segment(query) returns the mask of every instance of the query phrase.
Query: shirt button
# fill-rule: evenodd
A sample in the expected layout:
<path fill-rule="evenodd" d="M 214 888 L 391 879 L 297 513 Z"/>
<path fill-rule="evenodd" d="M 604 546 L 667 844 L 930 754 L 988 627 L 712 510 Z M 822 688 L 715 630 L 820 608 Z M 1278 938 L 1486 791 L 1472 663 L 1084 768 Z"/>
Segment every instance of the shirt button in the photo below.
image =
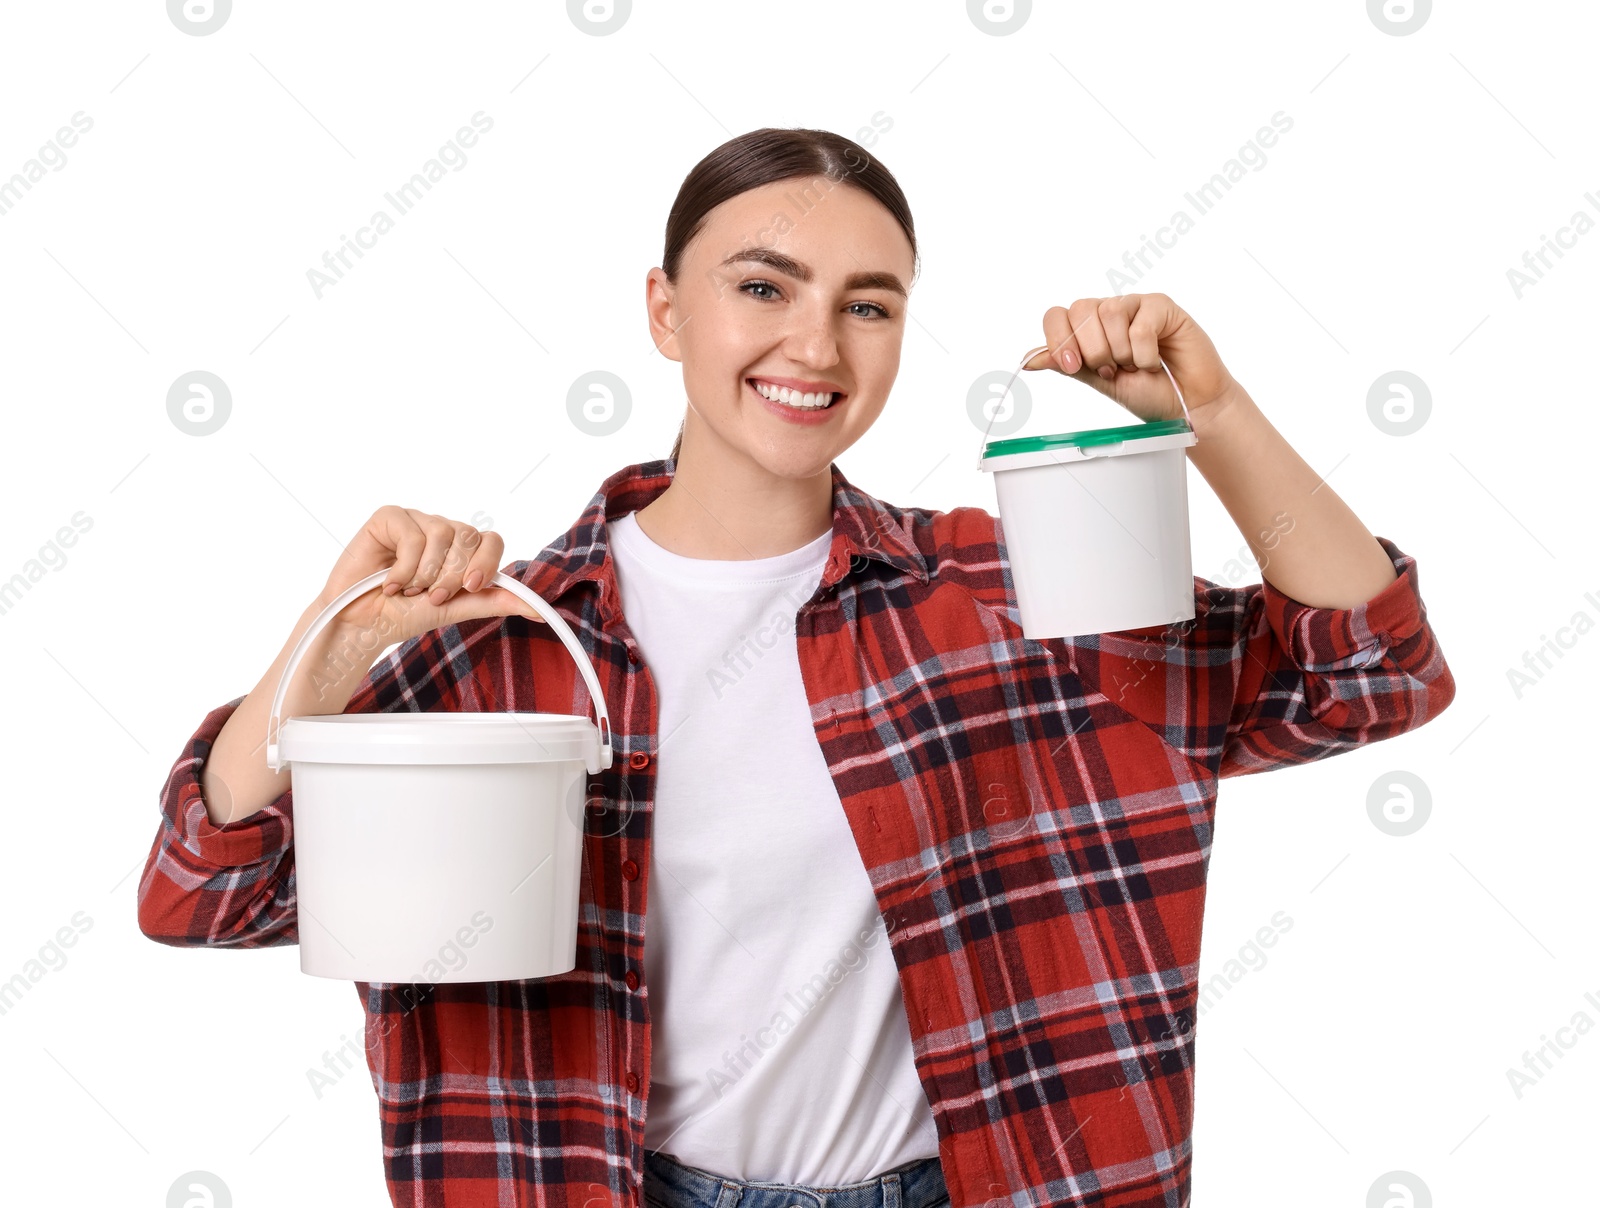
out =
<path fill-rule="evenodd" d="M 638 865 L 630 859 L 622 861 L 621 870 L 625 879 L 629 881 L 637 880 L 639 873 Z"/>
<path fill-rule="evenodd" d="M 635 971 L 629 970 L 625 976 L 625 983 L 630 990 L 636 990 L 640 981 Z"/>
<path fill-rule="evenodd" d="M 626 1077 L 625 1082 L 626 1089 L 630 1093 L 637 1093 L 639 1086 L 639 1080 L 631 1071 Z"/>
<path fill-rule="evenodd" d="M 633 664 L 637 664 L 639 660 L 639 656 L 631 647 L 627 652 L 628 661 Z"/>
<path fill-rule="evenodd" d="M 638 770 L 647 767 L 650 761 L 650 756 L 647 752 L 637 751 L 630 755 L 629 762 L 631 768 Z"/>

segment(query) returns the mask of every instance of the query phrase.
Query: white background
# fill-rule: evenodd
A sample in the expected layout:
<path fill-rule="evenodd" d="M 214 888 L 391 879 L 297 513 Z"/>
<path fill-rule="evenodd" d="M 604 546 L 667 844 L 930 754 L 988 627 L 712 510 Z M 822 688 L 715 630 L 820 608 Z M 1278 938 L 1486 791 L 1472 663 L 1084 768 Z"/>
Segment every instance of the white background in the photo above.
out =
<path fill-rule="evenodd" d="M 1519 298 L 1506 273 L 1581 209 L 1600 220 L 1590 72 L 1598 22 L 1587 5 L 1443 4 L 1406 37 L 1382 32 L 1361 3 L 1040 4 L 1015 34 L 985 33 L 959 3 L 639 3 L 617 33 L 585 34 L 558 3 L 445 6 L 241 0 L 215 34 L 180 33 L 159 2 L 7 5 L 0 34 L 0 181 L 17 171 L 79 110 L 94 127 L 0 219 L 6 445 L 0 580 L 21 572 L 77 511 L 93 526 L 0 622 L 10 689 L 0 697 L 9 797 L 0 980 L 11 977 L 79 910 L 92 928 L 0 1021 L 7 1202 L 161 1205 L 179 1173 L 215 1171 L 240 1204 L 384 1205 L 376 1102 L 364 1067 L 316 1098 L 305 1073 L 363 1023 L 354 989 L 299 974 L 297 951 L 186 951 L 153 944 L 135 926 L 136 877 L 155 835 L 159 786 L 207 710 L 252 688 L 359 524 L 386 502 L 494 524 L 511 559 L 531 557 L 569 525 L 609 472 L 668 452 L 684 408 L 679 366 L 653 353 L 641 303 L 674 193 L 692 164 L 727 138 L 765 124 L 857 131 L 887 116 L 872 146 L 908 192 L 923 253 L 896 391 L 875 427 L 839 464 L 862 487 L 898 505 L 996 507 L 966 407 L 966 385 L 1039 344 L 1045 308 L 1115 291 L 1105 275 L 1280 110 L 1294 127 L 1136 286 L 1168 293 L 1195 317 L 1272 421 L 1374 530 L 1418 558 L 1424 599 L 1459 686 L 1455 704 L 1425 729 L 1330 760 L 1222 785 L 1200 975 L 1211 978 L 1280 910 L 1293 928 L 1205 1014 L 1199 1031 L 1194 1205 L 1362 1205 L 1384 1171 L 1411 1171 L 1440 1205 L 1574 1202 L 1579 1150 L 1593 1143 L 1600 1029 L 1586 1033 L 1519 1099 L 1506 1073 L 1581 1011 L 1600 1024 L 1600 965 L 1592 941 L 1595 792 L 1587 767 L 1597 636 L 1584 636 L 1519 700 L 1506 672 L 1580 610 L 1600 620 L 1593 505 L 1597 233 L 1588 233 Z M 454 171 L 319 301 L 305 274 L 480 109 L 495 123 Z M 567 387 L 597 367 L 624 378 L 634 410 L 615 436 L 587 436 L 567 418 Z M 229 422 L 200 439 L 168 420 L 167 387 L 193 368 L 217 373 L 233 393 Z M 1032 433 L 1116 421 L 1114 405 L 1056 376 L 1033 375 Z M 1414 435 L 1388 435 L 1367 414 L 1368 387 L 1397 367 L 1427 382 L 1433 410 Z M 1414 835 L 1386 835 L 1367 816 L 1368 789 L 1395 769 L 1423 778 L 1433 813 Z M 1243 541 L 1198 474 L 1190 474 L 1195 572 L 1217 580 Z"/>

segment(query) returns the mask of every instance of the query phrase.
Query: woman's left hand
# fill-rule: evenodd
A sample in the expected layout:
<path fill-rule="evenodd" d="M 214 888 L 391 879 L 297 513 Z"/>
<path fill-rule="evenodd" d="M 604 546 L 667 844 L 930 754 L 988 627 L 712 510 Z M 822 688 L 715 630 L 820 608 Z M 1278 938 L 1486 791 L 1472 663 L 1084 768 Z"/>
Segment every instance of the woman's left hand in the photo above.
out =
<path fill-rule="evenodd" d="M 1194 425 L 1198 430 L 1238 388 L 1206 333 L 1165 294 L 1151 293 L 1076 300 L 1070 307 L 1052 306 L 1045 314 L 1043 324 L 1048 350 L 1035 355 L 1024 368 L 1051 368 L 1092 386 L 1145 421 L 1180 418 L 1184 412 L 1161 365 L 1164 358 L 1182 393 Z"/>

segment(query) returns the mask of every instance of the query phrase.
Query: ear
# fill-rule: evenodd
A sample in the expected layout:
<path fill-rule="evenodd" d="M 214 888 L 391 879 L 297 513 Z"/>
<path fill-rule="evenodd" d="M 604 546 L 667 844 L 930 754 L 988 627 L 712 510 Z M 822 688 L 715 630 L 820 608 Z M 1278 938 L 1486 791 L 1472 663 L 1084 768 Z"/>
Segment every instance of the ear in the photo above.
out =
<path fill-rule="evenodd" d="M 646 307 L 652 341 L 663 356 L 671 360 L 681 362 L 683 356 L 675 333 L 688 316 L 676 315 L 675 301 L 676 289 L 660 267 L 653 267 L 646 275 Z"/>

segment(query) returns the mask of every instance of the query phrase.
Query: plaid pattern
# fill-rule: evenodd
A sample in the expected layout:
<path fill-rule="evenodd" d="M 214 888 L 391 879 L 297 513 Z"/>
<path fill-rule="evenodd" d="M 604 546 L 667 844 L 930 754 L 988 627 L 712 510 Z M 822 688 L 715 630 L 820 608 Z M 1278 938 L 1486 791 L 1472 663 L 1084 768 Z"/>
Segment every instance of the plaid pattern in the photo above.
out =
<path fill-rule="evenodd" d="M 1178 1208 L 1189 1200 L 1198 954 L 1218 779 L 1318 759 L 1419 727 L 1451 703 L 1455 686 L 1418 595 L 1415 561 L 1380 537 L 1400 576 L 1366 604 L 1347 610 L 1309 608 L 1262 584 L 1226 589 L 1197 577 L 1194 623 L 1043 642 L 1022 637 L 998 520 L 978 507 L 943 512 L 887 505 L 852 486 L 834 465 L 834 537 L 818 591 L 796 614 L 796 640 L 813 726 L 884 917 L 953 1208 L 1008 1205 Z M 386 1170 L 392 1202 L 412 1208 L 639 1206 L 651 1045 L 649 989 L 642 979 L 657 734 L 655 690 L 621 612 L 604 522 L 650 503 L 672 480 L 670 459 L 625 467 L 605 480 L 571 529 L 532 559 L 505 568 L 561 611 L 595 664 L 616 730 L 614 767 L 590 780 L 577 969 L 529 981 L 421 986 L 359 983 Z M 253 947 L 297 942 L 291 792 L 250 817 L 217 828 L 206 817 L 198 775 L 212 741 L 241 698 L 213 709 L 187 743 L 161 792 L 161 823 L 139 886 L 139 925 L 148 937 L 173 945 Z M 405 642 L 376 665 L 346 711 L 523 710 L 593 715 L 581 677 L 549 627 L 517 617 L 475 621 Z"/>

